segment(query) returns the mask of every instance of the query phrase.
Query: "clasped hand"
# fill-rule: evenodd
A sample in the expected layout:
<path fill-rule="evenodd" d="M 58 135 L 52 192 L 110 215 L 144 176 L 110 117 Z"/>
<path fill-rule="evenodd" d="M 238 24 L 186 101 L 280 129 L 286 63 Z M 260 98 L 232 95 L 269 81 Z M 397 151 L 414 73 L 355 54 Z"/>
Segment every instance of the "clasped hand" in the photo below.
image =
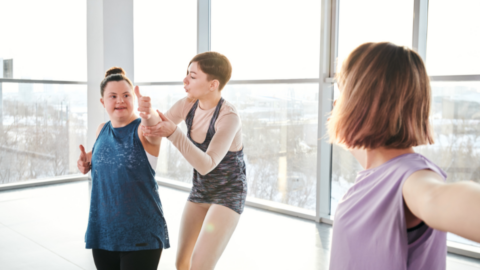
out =
<path fill-rule="evenodd" d="M 141 125 L 141 129 L 143 133 L 144 136 L 149 137 L 168 137 L 174 133 L 177 127 L 174 123 L 159 111 L 157 109 L 157 112 L 160 117 L 162 121 L 155 125 L 151 126 L 149 126 Z"/>
<path fill-rule="evenodd" d="M 159 111 L 157 109 L 157 112 L 160 118 L 160 122 L 155 125 L 150 125 L 146 126 L 142 120 L 141 129 L 145 137 L 167 137 L 171 135 L 176 129 L 176 125 L 166 117 Z M 152 115 L 152 111 L 151 98 L 147 96 L 142 96 L 140 93 L 139 88 L 137 85 L 135 88 L 135 93 L 138 99 L 138 110 L 140 113 L 140 117 L 145 120 L 149 120 Z"/>
<path fill-rule="evenodd" d="M 140 93 L 139 88 L 137 85 L 135 88 L 135 94 L 138 99 L 138 110 L 140 113 L 140 117 L 147 122 L 142 121 L 141 129 L 145 137 L 167 137 L 171 135 L 176 130 L 176 125 L 167 118 L 159 111 L 157 110 L 160 120 L 156 125 L 151 125 L 148 120 L 151 119 L 152 111 L 151 98 L 147 96 L 142 96 Z"/>

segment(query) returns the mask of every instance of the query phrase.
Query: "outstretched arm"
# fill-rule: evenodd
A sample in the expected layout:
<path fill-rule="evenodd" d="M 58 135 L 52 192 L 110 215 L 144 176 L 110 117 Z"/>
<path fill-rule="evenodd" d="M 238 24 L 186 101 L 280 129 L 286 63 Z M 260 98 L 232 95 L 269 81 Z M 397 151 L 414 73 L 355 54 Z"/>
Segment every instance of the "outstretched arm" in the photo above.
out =
<path fill-rule="evenodd" d="M 451 232 L 468 239 L 478 242 L 480 242 L 480 185 L 472 182 L 465 181 L 454 183 L 445 184 L 440 176 L 435 172 L 428 170 L 422 170 L 414 173 L 406 180 L 403 186 L 403 195 L 406 205 L 414 215 L 422 220 L 431 227 L 438 230 Z"/>
<path fill-rule="evenodd" d="M 240 120 L 236 114 L 227 114 L 218 120 L 217 129 L 207 150 L 204 152 L 193 144 L 181 130 L 171 121 L 162 114 L 163 113 L 158 112 L 162 119 L 162 122 L 155 126 L 151 127 L 141 127 L 146 136 L 156 136 L 167 137 L 172 143 L 181 153 L 184 158 L 202 175 L 207 174 L 215 168 L 225 156 L 229 149 L 241 125 Z"/>

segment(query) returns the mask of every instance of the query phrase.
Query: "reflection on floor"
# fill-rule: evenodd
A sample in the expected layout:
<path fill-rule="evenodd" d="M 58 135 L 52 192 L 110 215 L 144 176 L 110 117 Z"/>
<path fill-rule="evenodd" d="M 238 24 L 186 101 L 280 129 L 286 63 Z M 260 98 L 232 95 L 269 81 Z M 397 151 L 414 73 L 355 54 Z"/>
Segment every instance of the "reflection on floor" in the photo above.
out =
<path fill-rule="evenodd" d="M 1 270 L 24 269 L 48 270 L 95 269 L 90 250 L 84 250 L 84 235 L 87 223 L 89 202 L 89 182 L 80 182 L 0 192 L 0 266 Z M 271 270 L 301 270 L 328 269 L 331 226 L 295 218 L 247 207 L 236 231 L 217 266 L 216 270 Z M 160 192 L 169 228 L 172 248 L 163 252 L 159 268 L 165 270 L 174 270 L 176 242 L 181 214 L 188 194 L 184 192 L 162 187 Z M 480 270 L 480 261 L 449 254 L 447 261 L 447 270 Z"/>

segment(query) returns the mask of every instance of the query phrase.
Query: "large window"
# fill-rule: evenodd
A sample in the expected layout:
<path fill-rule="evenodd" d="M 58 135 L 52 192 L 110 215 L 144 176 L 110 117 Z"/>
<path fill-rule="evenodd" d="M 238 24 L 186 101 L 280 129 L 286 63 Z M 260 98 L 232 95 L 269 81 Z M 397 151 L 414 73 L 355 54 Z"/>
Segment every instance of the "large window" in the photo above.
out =
<path fill-rule="evenodd" d="M 243 141 L 247 171 L 248 191 L 248 196 L 282 203 L 311 210 L 315 210 L 317 149 L 318 109 L 318 84 L 265 84 L 263 85 L 227 85 L 223 92 L 224 98 L 234 103 L 240 115 L 242 123 Z"/>
<path fill-rule="evenodd" d="M 476 182 L 480 184 L 480 81 L 475 82 L 432 82 L 433 95 L 431 123 L 435 133 L 435 144 L 427 146 L 421 146 L 414 149 L 418 152 L 424 155 L 444 170 L 447 174 L 447 182 L 470 181 Z M 449 233 L 447 238 L 450 240 L 479 247 L 479 244 Z"/>
<path fill-rule="evenodd" d="M 0 1 L 0 32 L 2 36 L 0 44 L 0 79 L 9 79 L 8 83 L 0 80 L 0 184 L 79 173 L 76 164 L 79 154 L 78 144 L 85 144 L 87 123 L 87 86 L 77 81 L 86 81 L 86 0 L 68 1 L 53 0 L 41 1 Z M 31 84 L 29 80 L 37 80 Z"/>
<path fill-rule="evenodd" d="M 243 141 L 245 148 L 249 196 L 258 198 L 271 200 L 311 210 L 315 208 L 316 156 L 317 140 L 318 84 L 268 84 L 264 85 L 227 85 L 223 92 L 223 98 L 234 103 L 242 119 Z M 192 168 L 179 152 L 168 140 L 163 139 L 156 172 L 159 177 L 190 183 L 192 179 Z M 181 85 L 171 86 L 141 86 L 141 92 L 151 97 L 153 101 L 153 107 L 165 112 L 177 101 L 186 95 Z M 179 127 L 186 133 L 186 127 L 183 121 Z"/>
<path fill-rule="evenodd" d="M 316 194 L 317 137 L 318 121 L 318 83 L 303 83 L 289 84 L 282 80 L 291 79 L 319 78 L 320 30 L 320 1 L 305 0 L 297 1 L 293 4 L 283 1 L 234 1 L 212 0 L 212 50 L 225 54 L 230 60 L 233 66 L 232 83 L 227 85 L 222 94 L 228 100 L 234 104 L 239 112 L 242 123 L 244 149 L 247 166 L 248 196 L 276 202 L 309 210 L 315 210 Z M 272 80 L 267 84 L 255 84 L 255 82 L 241 80 Z"/>
<path fill-rule="evenodd" d="M 86 142 L 87 119 L 86 86 L 80 85 L 40 84 L 18 83 L 0 83 L 0 90 L 3 94 L 2 123 L 0 127 L 0 184 L 78 173 L 77 162 L 79 154 L 78 145 Z"/>
<path fill-rule="evenodd" d="M 448 1 L 439 0 L 437 1 L 429 1 L 428 14 L 428 35 L 426 57 L 427 70 L 431 76 L 435 76 L 436 81 L 432 82 L 433 103 L 431 122 L 434 128 L 436 140 L 434 145 L 418 147 L 417 151 L 423 154 L 440 166 L 448 175 L 447 182 L 468 181 L 474 181 L 480 184 L 480 127 L 480 68 L 480 53 L 477 49 L 480 45 L 480 37 L 477 32 L 480 27 L 480 18 L 476 15 L 476 11 L 480 10 L 480 2 L 473 0 Z M 448 240 L 479 247 L 479 244 L 449 233 Z M 462 77 L 474 79 L 469 81 L 461 81 L 450 75 L 477 75 Z M 444 19 L 447 14 L 448 19 Z"/>

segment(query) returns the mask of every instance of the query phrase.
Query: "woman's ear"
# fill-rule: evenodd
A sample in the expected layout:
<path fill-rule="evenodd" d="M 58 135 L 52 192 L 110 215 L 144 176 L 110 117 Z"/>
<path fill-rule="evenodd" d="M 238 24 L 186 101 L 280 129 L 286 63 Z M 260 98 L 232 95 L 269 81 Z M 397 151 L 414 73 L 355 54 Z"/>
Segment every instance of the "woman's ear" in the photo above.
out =
<path fill-rule="evenodd" d="M 101 98 L 100 101 L 102 104 L 105 109 L 105 106 L 103 98 Z"/>
<path fill-rule="evenodd" d="M 215 79 L 211 81 L 210 84 L 210 89 L 211 91 L 215 90 L 219 88 L 219 81 L 216 79 Z"/>

